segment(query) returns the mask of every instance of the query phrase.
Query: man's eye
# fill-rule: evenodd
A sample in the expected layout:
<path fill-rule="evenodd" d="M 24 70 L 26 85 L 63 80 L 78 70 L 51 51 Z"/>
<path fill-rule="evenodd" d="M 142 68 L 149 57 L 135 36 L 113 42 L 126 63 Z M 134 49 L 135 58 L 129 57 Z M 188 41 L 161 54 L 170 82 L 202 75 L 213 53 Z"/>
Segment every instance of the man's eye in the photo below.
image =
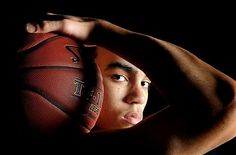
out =
<path fill-rule="evenodd" d="M 113 76 L 112 74 L 112 79 L 115 79 L 117 81 L 127 81 L 127 79 L 124 75 L 114 74 Z"/>
<path fill-rule="evenodd" d="M 141 86 L 148 88 L 149 87 L 151 83 L 146 81 L 142 81 L 141 84 Z"/>

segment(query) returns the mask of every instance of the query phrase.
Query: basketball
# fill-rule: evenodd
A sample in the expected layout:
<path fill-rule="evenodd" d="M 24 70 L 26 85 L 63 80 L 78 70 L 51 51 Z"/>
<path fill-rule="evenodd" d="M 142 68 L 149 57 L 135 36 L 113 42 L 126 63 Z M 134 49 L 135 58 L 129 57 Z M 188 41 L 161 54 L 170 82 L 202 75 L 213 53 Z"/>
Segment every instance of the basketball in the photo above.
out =
<path fill-rule="evenodd" d="M 68 37 L 52 33 L 47 33 L 43 34 L 27 34 L 22 38 L 23 44 L 18 48 L 17 55 L 17 74 L 20 102 L 27 124 L 32 130 L 34 132 L 42 134 L 47 134 L 71 127 L 75 128 L 78 132 L 85 133 L 89 133 L 93 127 L 94 127 L 101 110 L 103 99 L 103 92 L 104 90 L 100 71 L 96 64 L 92 55 L 79 41 Z"/>

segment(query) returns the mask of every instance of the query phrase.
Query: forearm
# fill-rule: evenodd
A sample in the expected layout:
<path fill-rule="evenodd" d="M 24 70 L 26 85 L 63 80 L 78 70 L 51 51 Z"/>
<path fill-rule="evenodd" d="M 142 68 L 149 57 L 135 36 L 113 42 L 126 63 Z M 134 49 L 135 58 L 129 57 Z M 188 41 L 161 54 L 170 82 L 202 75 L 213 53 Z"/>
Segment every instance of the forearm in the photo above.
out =
<path fill-rule="evenodd" d="M 225 75 L 186 50 L 168 42 L 145 35 L 126 30 L 108 22 L 101 23 L 93 35 L 96 35 L 95 43 L 108 49 L 123 57 L 142 69 L 157 87 L 161 89 L 170 101 L 171 104 L 177 105 L 183 107 L 186 109 L 190 108 L 191 109 L 205 111 L 212 114 L 216 113 L 222 109 L 224 105 L 230 103 L 234 96 L 234 88 L 232 84 L 234 80 Z M 225 99 L 224 93 L 229 94 Z"/>
<path fill-rule="evenodd" d="M 78 17 L 64 16 L 66 20 L 47 21 L 32 27 L 34 32 L 38 33 L 45 32 L 58 32 L 73 37 L 82 41 L 104 47 L 128 60 L 135 65 L 144 71 L 151 80 L 166 96 L 170 102 L 170 106 L 163 110 L 158 112 L 141 122 L 135 127 L 120 131 L 116 133 L 109 132 L 89 134 L 89 142 L 96 142 L 101 143 L 100 139 L 104 139 L 107 136 L 106 142 L 116 142 L 116 139 L 121 140 L 122 143 L 127 140 L 136 143 L 148 142 L 154 146 L 154 148 L 159 147 L 160 151 L 167 152 L 177 152 L 191 154 L 197 150 L 200 152 L 206 152 L 234 137 L 236 129 L 235 123 L 236 121 L 236 85 L 234 80 L 223 73 L 204 62 L 194 55 L 186 50 L 182 48 L 162 40 L 143 34 L 130 31 L 103 20 L 90 20 Z M 137 141 L 133 139 L 133 135 L 139 135 Z M 121 138 L 120 133 L 125 136 Z"/>

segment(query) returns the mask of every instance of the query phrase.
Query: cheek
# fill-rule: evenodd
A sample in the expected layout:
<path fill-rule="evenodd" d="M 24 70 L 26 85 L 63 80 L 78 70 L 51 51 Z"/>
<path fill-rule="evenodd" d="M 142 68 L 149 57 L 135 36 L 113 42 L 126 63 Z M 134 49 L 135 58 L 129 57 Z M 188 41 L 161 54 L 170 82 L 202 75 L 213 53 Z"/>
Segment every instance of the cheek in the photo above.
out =
<path fill-rule="evenodd" d="M 148 100 L 148 92 L 146 93 L 144 93 L 144 99 L 145 97 L 143 104 L 142 103 L 143 109 L 146 107 Z"/>
<path fill-rule="evenodd" d="M 99 121 L 103 123 L 105 122 L 108 123 L 115 122 L 116 119 L 120 117 L 121 112 L 123 111 L 122 108 L 122 94 L 120 88 L 104 83 L 104 98 L 102 108 L 100 115 Z M 112 116 L 111 114 L 112 112 Z M 107 117 L 108 116 L 110 117 Z"/>
<path fill-rule="evenodd" d="M 148 100 L 149 94 L 148 90 L 145 94 L 145 95 L 146 105 Z"/>
<path fill-rule="evenodd" d="M 104 93 L 106 94 L 104 94 L 106 97 L 106 99 L 114 102 L 114 101 L 119 102 L 125 95 L 126 90 L 125 87 L 123 87 L 117 84 L 115 84 L 109 81 L 104 81 Z"/>
<path fill-rule="evenodd" d="M 116 111 L 120 108 L 122 107 L 123 99 L 125 96 L 125 94 L 126 90 L 122 87 L 121 87 L 118 85 L 108 81 L 104 81 L 104 99 L 102 111 Z"/>

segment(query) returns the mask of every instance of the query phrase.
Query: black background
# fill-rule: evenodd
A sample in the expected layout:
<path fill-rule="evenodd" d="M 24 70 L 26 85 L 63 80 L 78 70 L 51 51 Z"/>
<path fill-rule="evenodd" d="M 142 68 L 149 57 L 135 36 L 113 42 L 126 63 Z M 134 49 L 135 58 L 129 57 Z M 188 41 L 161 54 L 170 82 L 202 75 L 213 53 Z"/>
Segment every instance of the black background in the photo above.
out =
<path fill-rule="evenodd" d="M 41 13 L 48 12 L 52 12 L 66 14 L 71 14 L 75 15 L 102 18 L 129 29 L 148 34 L 171 42 L 181 46 L 190 51 L 213 66 L 227 74 L 236 80 L 236 70 L 235 56 L 235 31 L 235 9 L 234 5 L 225 1 L 224 3 L 216 2 L 196 2 L 192 1 L 188 3 L 184 2 L 158 1 L 153 2 L 145 1 L 138 2 L 116 1 L 105 2 L 99 1 L 100 2 L 86 1 L 80 1 L 67 0 L 63 1 L 24 1 L 15 2 L 7 5 L 8 14 L 10 10 L 10 15 L 6 15 L 6 13 L 2 13 L 3 17 L 7 17 L 3 25 L 5 29 L 3 29 L 4 39 L 3 54 L 1 64 L 4 71 L 4 90 L 8 93 L 3 95 L 6 100 L 4 103 L 11 104 L 13 98 L 11 93 L 14 88 L 14 83 L 11 78 L 15 75 L 11 68 L 14 64 L 14 53 L 8 52 L 14 50 L 14 45 L 17 40 L 16 32 L 18 25 L 26 21 L 25 16 L 32 18 Z M 146 110 L 146 114 L 151 113 L 165 104 L 163 98 L 159 96 L 157 91 L 152 89 L 150 95 L 150 99 Z M 234 139 L 213 151 L 210 153 L 221 154 L 234 154 L 231 152 L 236 152 L 234 147 L 236 146 Z M 15 111 L 8 106 L 2 111 L 7 112 L 7 116 Z M 7 129 L 12 119 L 7 119 L 6 124 L 6 130 L 14 133 L 14 129 Z"/>

